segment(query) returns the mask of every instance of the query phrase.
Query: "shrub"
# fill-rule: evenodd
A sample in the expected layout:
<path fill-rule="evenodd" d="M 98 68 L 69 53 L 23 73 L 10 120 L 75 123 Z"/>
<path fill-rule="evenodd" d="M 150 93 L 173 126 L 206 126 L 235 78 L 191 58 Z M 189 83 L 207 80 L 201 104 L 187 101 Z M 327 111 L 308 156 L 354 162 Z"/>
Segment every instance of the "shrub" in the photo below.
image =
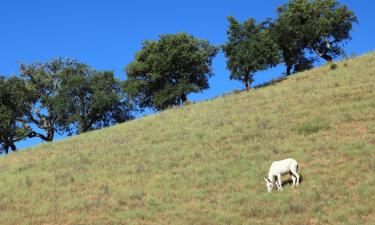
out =
<path fill-rule="evenodd" d="M 338 65 L 334 63 L 333 62 L 330 66 L 330 69 L 333 70 L 337 69 L 338 67 Z"/>

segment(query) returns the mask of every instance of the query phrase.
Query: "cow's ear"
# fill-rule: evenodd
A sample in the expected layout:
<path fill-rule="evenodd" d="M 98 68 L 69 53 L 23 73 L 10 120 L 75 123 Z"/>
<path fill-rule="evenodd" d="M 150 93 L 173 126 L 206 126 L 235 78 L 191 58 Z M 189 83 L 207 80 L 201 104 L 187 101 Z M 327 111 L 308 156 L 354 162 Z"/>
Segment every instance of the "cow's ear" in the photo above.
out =
<path fill-rule="evenodd" d="M 264 179 L 266 182 L 270 182 L 270 180 L 269 179 L 265 177 Z"/>

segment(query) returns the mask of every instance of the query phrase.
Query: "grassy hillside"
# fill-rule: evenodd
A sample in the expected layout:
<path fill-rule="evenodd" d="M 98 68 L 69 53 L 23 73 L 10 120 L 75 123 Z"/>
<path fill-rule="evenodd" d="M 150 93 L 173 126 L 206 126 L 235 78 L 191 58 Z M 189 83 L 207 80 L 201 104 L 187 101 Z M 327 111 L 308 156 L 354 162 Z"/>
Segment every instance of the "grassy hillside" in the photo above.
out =
<path fill-rule="evenodd" d="M 276 85 L 224 97 L 172 110 L 120 125 L 74 137 L 64 141 L 43 145 L 0 158 L 0 224 L 172 224 L 177 225 L 206 224 L 375 224 L 375 54 L 371 53 L 349 61 L 337 63 L 338 68 L 334 70 L 327 66 L 293 76 Z M 304 179 L 299 188 L 292 189 L 287 183 L 283 192 L 267 193 L 263 177 L 267 175 L 271 161 L 293 156 L 300 164 L 300 171 Z"/>

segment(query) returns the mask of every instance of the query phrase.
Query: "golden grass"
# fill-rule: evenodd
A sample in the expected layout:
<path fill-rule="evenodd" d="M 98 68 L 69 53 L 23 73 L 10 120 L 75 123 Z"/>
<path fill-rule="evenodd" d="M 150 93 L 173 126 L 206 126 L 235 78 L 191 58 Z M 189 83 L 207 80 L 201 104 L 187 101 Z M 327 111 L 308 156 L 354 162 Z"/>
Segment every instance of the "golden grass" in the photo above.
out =
<path fill-rule="evenodd" d="M 375 54 L 371 53 L 358 58 L 337 63 L 338 69 L 332 70 L 329 65 L 293 76 L 276 85 L 224 97 L 167 111 L 106 129 L 92 132 L 50 144 L 45 144 L 1 158 L 0 163 L 0 224 L 203 224 L 375 224 Z M 266 175 L 271 162 L 291 156 L 299 161 L 303 181 L 299 188 L 293 189 L 287 184 L 282 192 L 267 193 L 263 179 Z"/>

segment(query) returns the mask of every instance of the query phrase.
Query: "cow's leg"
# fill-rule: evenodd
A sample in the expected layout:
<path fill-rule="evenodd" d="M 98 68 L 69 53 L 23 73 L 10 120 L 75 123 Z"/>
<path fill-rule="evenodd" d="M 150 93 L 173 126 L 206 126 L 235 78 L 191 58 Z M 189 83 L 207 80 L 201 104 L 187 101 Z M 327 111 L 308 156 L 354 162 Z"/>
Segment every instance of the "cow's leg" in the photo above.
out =
<path fill-rule="evenodd" d="M 296 178 L 291 172 L 290 176 L 291 174 L 292 182 L 293 182 L 292 185 L 295 186 L 296 184 Z"/>
<path fill-rule="evenodd" d="M 282 191 L 282 185 L 281 174 L 277 175 L 277 180 L 279 184 L 279 190 Z"/>
<path fill-rule="evenodd" d="M 298 173 L 294 170 L 293 170 L 290 172 L 294 175 L 292 176 L 295 176 L 296 182 L 297 187 L 299 184 L 299 179 L 300 177 Z"/>

